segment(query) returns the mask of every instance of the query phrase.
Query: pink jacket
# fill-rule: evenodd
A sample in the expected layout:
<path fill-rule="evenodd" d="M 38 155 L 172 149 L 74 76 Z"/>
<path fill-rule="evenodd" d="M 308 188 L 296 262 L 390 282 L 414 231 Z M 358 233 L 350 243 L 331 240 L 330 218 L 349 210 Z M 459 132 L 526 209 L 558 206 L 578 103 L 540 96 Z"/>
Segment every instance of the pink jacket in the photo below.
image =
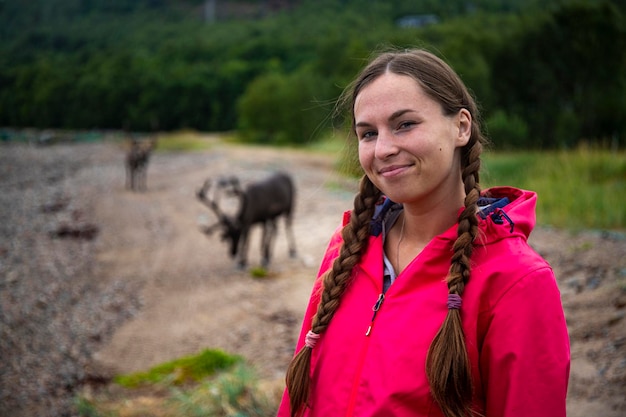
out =
<path fill-rule="evenodd" d="M 461 312 L 474 383 L 476 407 L 487 417 L 564 417 L 570 363 L 569 340 L 558 288 L 551 268 L 526 242 L 534 226 L 536 195 L 531 192 L 505 187 L 488 190 L 491 197 L 508 197 L 511 202 L 480 221 L 480 239 L 472 257 L 473 268 L 463 296 Z M 447 287 L 444 281 L 450 264 L 451 248 L 457 233 L 455 226 L 432 240 L 419 256 L 403 271 L 387 292 L 372 323 L 373 309 L 382 291 L 383 252 L 382 235 L 370 237 L 368 249 L 354 273 L 354 277 L 330 325 L 313 350 L 311 364 L 312 390 L 306 416 L 328 417 L 333 416 L 444 416 L 430 395 L 425 369 L 427 351 L 447 312 Z M 296 350 L 300 350 L 318 304 L 321 283 L 318 278 L 314 287 Z M 320 268 L 320 275 L 327 270 L 338 253 L 342 238 L 337 232 L 332 238 Z M 285 393 L 278 413 L 280 417 L 289 417 L 289 394 Z M 370 324 L 372 329 L 368 337 L 366 332 Z"/>

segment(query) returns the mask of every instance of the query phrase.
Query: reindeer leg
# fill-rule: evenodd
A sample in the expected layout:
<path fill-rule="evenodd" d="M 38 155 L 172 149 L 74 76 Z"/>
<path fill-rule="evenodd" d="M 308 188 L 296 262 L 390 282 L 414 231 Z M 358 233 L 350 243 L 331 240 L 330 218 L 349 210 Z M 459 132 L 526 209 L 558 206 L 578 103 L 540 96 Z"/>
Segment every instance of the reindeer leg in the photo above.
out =
<path fill-rule="evenodd" d="M 143 187 L 144 191 L 147 190 L 147 175 L 148 165 L 147 160 L 143 167 Z"/>
<path fill-rule="evenodd" d="M 138 165 L 134 164 L 132 168 L 132 190 L 136 192 L 139 191 L 140 177 L 140 168 Z"/>
<path fill-rule="evenodd" d="M 290 213 L 288 213 L 285 218 L 285 227 L 288 241 L 289 251 L 289 256 L 294 259 L 297 255 L 295 236 L 292 227 L 292 218 Z"/>
<path fill-rule="evenodd" d="M 143 165 L 141 169 L 140 182 L 140 188 L 143 192 L 144 191 L 147 189 L 147 178 L 146 167 L 144 166 Z"/>
<path fill-rule="evenodd" d="M 269 220 L 266 220 L 263 224 L 263 230 L 261 242 L 261 262 L 263 267 L 266 267 L 268 263 L 268 247 L 267 249 L 268 244 L 269 224 Z"/>
<path fill-rule="evenodd" d="M 132 191 L 136 191 L 136 170 L 134 166 L 132 167 L 131 168 L 131 189 Z"/>
<path fill-rule="evenodd" d="M 246 268 L 247 264 L 248 239 L 249 235 L 249 227 L 244 227 L 241 233 L 238 250 L 238 269 L 243 270 Z"/>
<path fill-rule="evenodd" d="M 143 189 L 142 185 L 143 181 L 142 182 L 143 174 L 143 170 L 141 166 L 139 164 L 136 169 L 136 190 L 138 191 L 142 191 Z"/>
<path fill-rule="evenodd" d="M 272 220 L 267 220 L 264 224 L 263 232 L 262 245 L 262 266 L 267 267 L 270 263 L 273 242 L 276 232 L 276 223 L 275 219 L 270 219 Z"/>

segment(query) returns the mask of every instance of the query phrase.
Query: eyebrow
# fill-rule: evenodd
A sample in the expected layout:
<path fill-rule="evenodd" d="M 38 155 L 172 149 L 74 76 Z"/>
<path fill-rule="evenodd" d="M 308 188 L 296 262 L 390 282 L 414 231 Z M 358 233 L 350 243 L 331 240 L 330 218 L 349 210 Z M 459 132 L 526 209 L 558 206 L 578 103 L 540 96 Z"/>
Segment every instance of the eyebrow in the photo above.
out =
<path fill-rule="evenodd" d="M 414 112 L 416 111 L 412 109 L 402 109 L 392 113 L 388 119 L 388 121 L 392 121 L 398 118 L 407 113 Z M 355 127 L 365 127 L 370 126 L 370 124 L 366 122 L 358 122 L 360 123 L 356 123 Z"/>

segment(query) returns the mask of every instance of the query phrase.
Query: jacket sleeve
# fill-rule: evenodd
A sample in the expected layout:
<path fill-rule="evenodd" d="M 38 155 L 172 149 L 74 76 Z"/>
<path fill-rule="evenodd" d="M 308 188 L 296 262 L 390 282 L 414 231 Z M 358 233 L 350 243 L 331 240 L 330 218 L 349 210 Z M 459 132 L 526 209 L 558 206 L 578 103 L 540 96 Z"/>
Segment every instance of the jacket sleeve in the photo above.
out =
<path fill-rule="evenodd" d="M 570 365 L 569 339 L 558 287 L 551 268 L 545 266 L 531 272 L 506 291 L 493 306 L 480 355 L 480 366 L 486 402 L 486 417 L 566 417 L 566 398 Z"/>
<path fill-rule="evenodd" d="M 306 333 L 310 330 L 312 319 L 316 312 L 319 301 L 321 297 L 322 285 L 322 277 L 326 271 L 330 269 L 334 260 L 338 255 L 342 241 L 340 233 L 340 228 L 338 228 L 333 235 L 328 245 L 320 266 L 304 316 L 303 322 L 299 337 L 296 346 L 295 353 L 298 353 L 303 346 Z M 290 417 L 290 412 L 289 397 L 286 388 L 285 390 L 278 410 L 277 417 Z"/>

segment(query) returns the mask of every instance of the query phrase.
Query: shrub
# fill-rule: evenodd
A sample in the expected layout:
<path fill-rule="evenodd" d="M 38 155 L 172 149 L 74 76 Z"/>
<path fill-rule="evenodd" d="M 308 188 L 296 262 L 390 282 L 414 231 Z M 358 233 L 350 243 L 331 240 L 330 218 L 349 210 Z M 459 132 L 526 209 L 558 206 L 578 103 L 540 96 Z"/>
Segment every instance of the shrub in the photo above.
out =
<path fill-rule="evenodd" d="M 305 144 L 314 140 L 322 133 L 320 128 L 329 111 L 319 104 L 325 101 L 324 88 L 319 87 L 326 84 L 317 75 L 306 70 L 302 70 L 295 73 L 287 74 L 276 72 L 269 72 L 260 76 L 251 83 L 238 103 L 238 125 L 242 139 L 247 142 L 283 145 L 288 144 Z"/>
<path fill-rule="evenodd" d="M 508 115 L 504 110 L 498 110 L 486 120 L 486 126 L 489 137 L 497 149 L 523 149 L 528 147 L 528 127 L 522 118 L 516 115 Z"/>

